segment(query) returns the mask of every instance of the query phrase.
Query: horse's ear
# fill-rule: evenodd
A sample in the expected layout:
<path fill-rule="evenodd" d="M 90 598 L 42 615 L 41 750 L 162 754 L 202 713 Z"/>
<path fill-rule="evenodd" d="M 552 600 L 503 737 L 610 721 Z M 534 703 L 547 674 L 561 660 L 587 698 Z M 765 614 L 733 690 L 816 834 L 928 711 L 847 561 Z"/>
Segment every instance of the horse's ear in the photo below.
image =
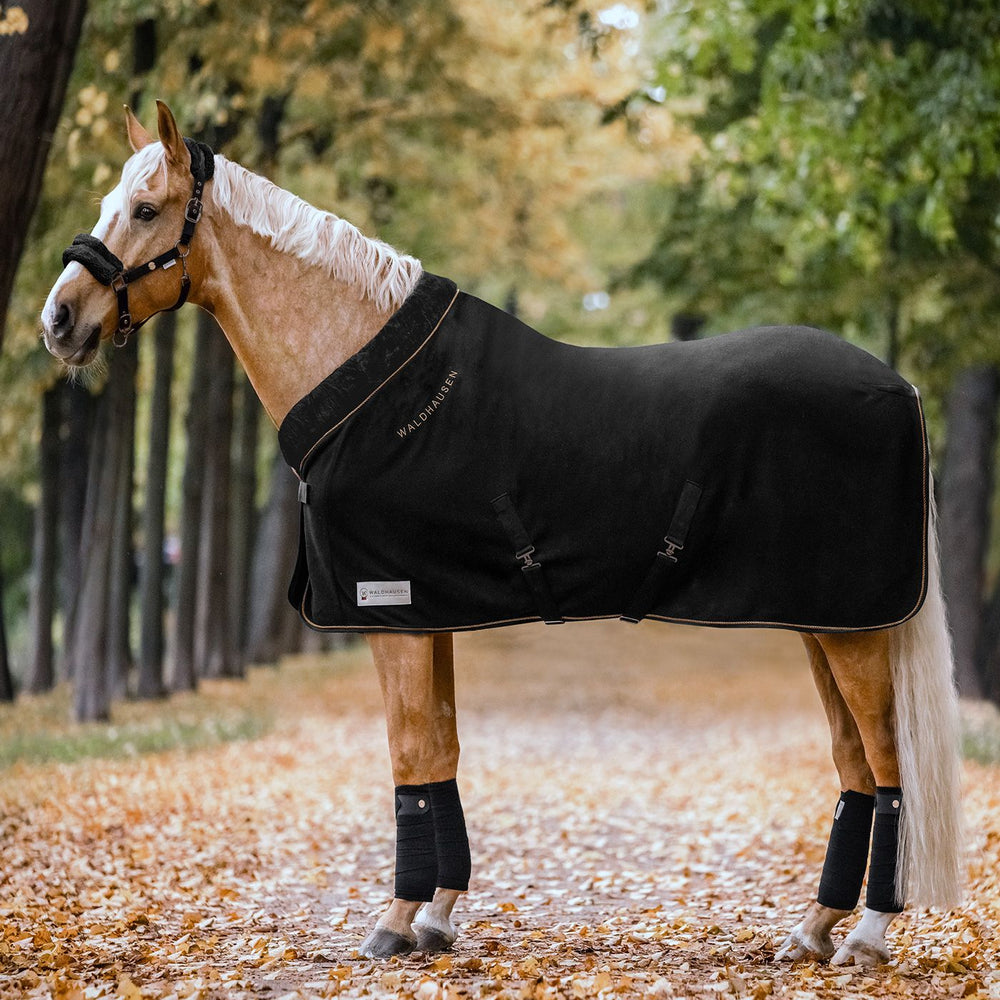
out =
<path fill-rule="evenodd" d="M 187 170 L 190 170 L 190 154 L 184 142 L 171 111 L 165 103 L 158 100 L 156 102 L 158 117 L 158 131 L 160 140 L 165 148 L 168 161 Z"/>
<path fill-rule="evenodd" d="M 138 152 L 153 141 L 149 133 L 141 124 L 135 116 L 129 106 L 124 105 L 127 136 L 133 152 Z"/>

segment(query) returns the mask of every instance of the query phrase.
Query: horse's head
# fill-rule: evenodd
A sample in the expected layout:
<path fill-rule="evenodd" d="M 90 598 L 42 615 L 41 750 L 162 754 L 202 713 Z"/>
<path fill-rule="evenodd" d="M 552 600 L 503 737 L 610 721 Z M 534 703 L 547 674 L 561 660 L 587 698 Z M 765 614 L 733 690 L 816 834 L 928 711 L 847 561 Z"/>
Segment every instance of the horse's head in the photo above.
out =
<path fill-rule="evenodd" d="M 203 277 L 203 253 L 192 252 L 191 238 L 201 212 L 201 188 L 212 175 L 212 151 L 182 138 L 169 107 L 157 101 L 159 142 L 155 141 L 127 108 L 126 129 L 134 154 L 125 164 L 119 184 L 102 200 L 100 217 L 91 234 L 79 236 L 63 256 L 66 266 L 49 295 L 41 316 L 45 346 L 51 353 L 73 367 L 87 365 L 95 357 L 100 341 L 115 336 L 119 343 L 151 315 L 180 304 Z M 192 150 L 197 161 L 192 172 Z"/>

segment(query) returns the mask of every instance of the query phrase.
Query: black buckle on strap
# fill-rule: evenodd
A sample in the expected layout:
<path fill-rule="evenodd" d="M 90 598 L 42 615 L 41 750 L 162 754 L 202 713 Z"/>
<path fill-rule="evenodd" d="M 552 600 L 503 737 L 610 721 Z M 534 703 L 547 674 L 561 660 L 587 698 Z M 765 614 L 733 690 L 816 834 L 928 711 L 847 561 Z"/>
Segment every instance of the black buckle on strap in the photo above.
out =
<path fill-rule="evenodd" d="M 685 482 L 664 539 L 664 548 L 656 552 L 654 560 L 638 589 L 630 600 L 626 613 L 621 616 L 622 620 L 635 624 L 642 620 L 652 610 L 679 561 L 678 553 L 683 551 L 689 530 L 702 494 L 702 487 L 690 480 Z"/>
<path fill-rule="evenodd" d="M 513 546 L 515 560 L 522 563 L 520 568 L 534 600 L 539 616 L 545 624 L 560 624 L 564 621 L 544 573 L 541 561 L 533 558 L 536 549 L 508 493 L 503 493 L 490 503 Z"/>
<path fill-rule="evenodd" d="M 187 203 L 184 216 L 186 221 L 193 224 L 197 224 L 201 220 L 203 209 L 203 202 L 197 197 L 192 197 Z"/>

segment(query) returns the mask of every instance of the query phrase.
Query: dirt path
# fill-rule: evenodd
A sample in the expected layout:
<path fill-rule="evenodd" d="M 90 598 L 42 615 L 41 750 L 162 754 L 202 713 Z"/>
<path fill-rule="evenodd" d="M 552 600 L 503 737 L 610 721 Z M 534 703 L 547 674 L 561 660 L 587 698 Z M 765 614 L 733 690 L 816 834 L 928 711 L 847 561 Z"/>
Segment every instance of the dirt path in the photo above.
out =
<path fill-rule="evenodd" d="M 338 655 L 335 670 L 302 664 L 251 681 L 280 707 L 276 732 L 251 743 L 125 762 L 15 767 L 0 776 L 0 997 L 247 997 L 395 995 L 546 998 L 603 996 L 1000 996 L 997 863 L 1000 834 L 1000 772 L 968 765 L 971 903 L 956 915 L 907 914 L 893 926 L 894 964 L 870 974 L 811 966 L 776 966 L 772 953 L 815 891 L 837 788 L 824 721 L 797 637 L 775 631 L 737 632 L 595 623 L 561 628 L 525 627 L 459 637 L 459 721 L 464 753 L 460 777 L 473 846 L 474 886 L 457 915 L 464 930 L 452 954 L 432 960 L 417 955 L 382 967 L 357 959 L 354 950 L 392 890 L 392 785 L 377 688 L 365 651 Z M 226 685 L 217 685 L 208 697 L 226 697 Z"/>

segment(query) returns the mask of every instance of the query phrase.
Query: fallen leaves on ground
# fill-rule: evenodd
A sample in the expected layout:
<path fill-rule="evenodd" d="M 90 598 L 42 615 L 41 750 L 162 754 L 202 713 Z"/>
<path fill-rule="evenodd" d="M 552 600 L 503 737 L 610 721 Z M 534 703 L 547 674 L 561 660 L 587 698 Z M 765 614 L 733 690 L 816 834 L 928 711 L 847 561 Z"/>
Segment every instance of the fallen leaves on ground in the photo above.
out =
<path fill-rule="evenodd" d="M 452 953 L 375 963 L 358 958 L 356 947 L 391 895 L 393 844 L 392 790 L 378 690 L 364 651 L 335 654 L 321 670 L 313 660 L 255 673 L 239 699 L 271 706 L 278 715 L 273 734 L 255 741 L 126 760 L 14 766 L 0 774 L 0 997 L 143 1000 L 399 996 L 421 1000 L 602 998 L 1000 997 L 997 872 L 1000 850 L 1000 773 L 995 766 L 966 765 L 970 887 L 967 904 L 955 913 L 907 912 L 891 928 L 892 963 L 875 971 L 774 963 L 773 955 L 814 894 L 837 790 L 823 717 L 800 646 L 793 636 L 595 623 L 554 630 L 532 627 L 459 637 L 457 667 L 463 759 L 460 778 L 473 847 L 474 886 L 455 914 L 462 931 Z M 224 702 L 233 687 L 208 685 L 202 697 Z"/>

